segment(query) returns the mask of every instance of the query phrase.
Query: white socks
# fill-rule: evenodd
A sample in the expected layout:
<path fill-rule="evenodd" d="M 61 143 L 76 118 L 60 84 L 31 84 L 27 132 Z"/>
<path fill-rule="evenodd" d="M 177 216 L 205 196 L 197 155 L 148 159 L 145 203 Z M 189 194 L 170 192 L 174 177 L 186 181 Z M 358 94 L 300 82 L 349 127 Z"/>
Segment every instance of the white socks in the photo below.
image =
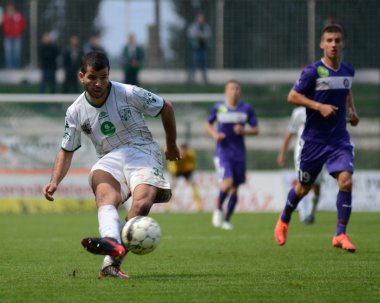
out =
<path fill-rule="evenodd" d="M 118 212 L 116 207 L 112 205 L 103 205 L 98 208 L 98 212 L 99 230 L 101 237 L 110 237 L 116 239 L 120 244 L 121 242 L 120 231 L 120 224 Z"/>
<path fill-rule="evenodd" d="M 101 237 L 110 237 L 116 239 L 121 244 L 121 230 L 126 223 L 124 219 L 120 225 L 118 212 L 116 207 L 112 205 L 105 205 L 98 208 L 98 212 L 99 230 Z M 101 269 L 114 264 L 115 260 L 112 256 L 105 256 Z M 119 266 L 120 266 L 124 258 L 118 259 Z"/>

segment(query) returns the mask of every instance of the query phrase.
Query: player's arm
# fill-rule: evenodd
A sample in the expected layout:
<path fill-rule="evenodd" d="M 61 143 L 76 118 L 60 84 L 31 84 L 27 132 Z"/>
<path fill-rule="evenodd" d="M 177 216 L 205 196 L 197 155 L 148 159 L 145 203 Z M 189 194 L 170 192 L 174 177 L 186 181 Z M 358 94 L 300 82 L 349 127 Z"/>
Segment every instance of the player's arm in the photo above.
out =
<path fill-rule="evenodd" d="M 236 124 L 234 127 L 234 132 L 239 135 L 252 135 L 250 136 L 257 135 L 259 132 L 259 128 L 257 126 L 253 127 L 244 127 L 244 126 L 240 124 Z"/>
<path fill-rule="evenodd" d="M 289 132 L 284 136 L 283 142 L 279 151 L 277 158 L 277 162 L 280 167 L 282 167 L 285 165 L 286 155 L 287 152 L 291 141 L 293 137 L 293 133 Z"/>
<path fill-rule="evenodd" d="M 176 139 L 177 135 L 175 117 L 173 108 L 171 103 L 165 100 L 165 104 L 161 112 L 161 118 L 162 122 L 165 132 L 166 141 L 165 154 L 167 160 L 171 161 L 175 161 L 180 159 L 179 149 L 176 143 Z"/>
<path fill-rule="evenodd" d="M 57 189 L 60 183 L 66 175 L 71 165 L 71 163 L 74 152 L 72 152 L 66 151 L 62 149 L 57 153 L 50 182 L 46 185 L 43 188 L 43 193 L 46 199 L 50 201 L 54 201 L 53 195 Z"/>
<path fill-rule="evenodd" d="M 356 108 L 354 104 L 353 95 L 351 90 L 350 90 L 348 95 L 347 96 L 347 106 L 349 118 L 349 121 L 352 126 L 354 126 L 358 125 L 359 121 L 359 117 L 357 113 Z"/>
<path fill-rule="evenodd" d="M 317 111 L 325 118 L 327 118 L 331 116 L 336 114 L 338 107 L 334 106 L 330 104 L 324 104 L 311 99 L 293 89 L 292 88 L 288 95 L 288 102 L 296 105 L 305 107 Z"/>
<path fill-rule="evenodd" d="M 226 138 L 224 133 L 218 133 L 215 129 L 213 125 L 207 121 L 205 124 L 205 128 L 208 134 L 216 141 L 221 141 Z"/>

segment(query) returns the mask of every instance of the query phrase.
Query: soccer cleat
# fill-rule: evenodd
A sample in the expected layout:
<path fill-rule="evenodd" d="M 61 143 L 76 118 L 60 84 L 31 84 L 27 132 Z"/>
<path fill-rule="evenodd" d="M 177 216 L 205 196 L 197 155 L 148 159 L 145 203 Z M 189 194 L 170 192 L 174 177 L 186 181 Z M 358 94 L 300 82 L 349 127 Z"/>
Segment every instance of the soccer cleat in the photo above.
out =
<path fill-rule="evenodd" d="M 233 229 L 233 225 L 229 222 L 228 221 L 224 221 L 221 225 L 221 229 L 226 230 L 231 230 Z"/>
<path fill-rule="evenodd" d="M 315 219 L 314 215 L 310 215 L 306 217 L 302 222 L 303 223 L 306 225 L 309 225 L 314 223 Z"/>
<path fill-rule="evenodd" d="M 106 277 L 120 278 L 124 279 L 128 279 L 129 278 L 127 274 L 123 273 L 118 266 L 114 265 L 109 265 L 99 271 L 98 278 L 100 279 Z"/>
<path fill-rule="evenodd" d="M 111 256 L 117 259 L 120 258 L 124 257 L 126 254 L 126 250 L 124 246 L 118 243 L 115 239 L 106 237 L 102 238 L 85 238 L 81 240 L 81 243 L 86 250 L 94 254 L 107 255 Z"/>
<path fill-rule="evenodd" d="M 277 222 L 274 232 L 275 241 L 279 246 L 283 246 L 286 243 L 287 237 L 288 223 L 283 222 L 280 217 Z"/>
<path fill-rule="evenodd" d="M 222 218 L 223 214 L 221 210 L 217 209 L 216 209 L 213 214 L 212 221 L 213 226 L 218 228 L 222 226 Z"/>
<path fill-rule="evenodd" d="M 342 233 L 342 234 L 333 237 L 332 241 L 332 245 L 337 248 L 341 248 L 348 251 L 349 252 L 355 252 L 356 250 L 356 248 L 352 243 L 350 239 L 346 234 Z"/>

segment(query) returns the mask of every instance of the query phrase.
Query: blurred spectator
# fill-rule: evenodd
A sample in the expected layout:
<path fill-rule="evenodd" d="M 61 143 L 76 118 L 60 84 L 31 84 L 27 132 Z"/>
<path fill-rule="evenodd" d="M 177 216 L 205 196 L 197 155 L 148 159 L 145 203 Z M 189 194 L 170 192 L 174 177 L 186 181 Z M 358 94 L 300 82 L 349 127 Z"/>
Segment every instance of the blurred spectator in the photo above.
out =
<path fill-rule="evenodd" d="M 5 67 L 10 69 L 15 68 L 19 68 L 21 65 L 22 39 L 22 35 L 26 27 L 26 21 L 22 14 L 16 10 L 15 6 L 12 2 L 8 2 L 5 9 L 5 13 L 3 16 L 3 20 L 2 26 L 4 37 L 5 66 Z"/>
<path fill-rule="evenodd" d="M 206 22 L 205 17 L 202 13 L 198 13 L 196 17 L 195 22 L 191 24 L 188 30 L 188 35 L 190 42 L 192 53 L 191 66 L 188 79 L 190 83 L 194 82 L 196 68 L 199 68 L 201 70 L 204 83 L 207 83 L 207 53 L 208 41 L 211 36 L 211 31 L 210 26 Z"/>
<path fill-rule="evenodd" d="M 105 49 L 101 46 L 100 37 L 98 33 L 92 33 L 88 41 L 84 44 L 83 49 L 84 54 L 86 54 L 90 52 L 91 51 L 100 51 L 106 53 Z"/>
<path fill-rule="evenodd" d="M 139 72 L 141 68 L 144 58 L 144 51 L 142 47 L 136 44 L 136 40 L 134 34 L 129 34 L 128 39 L 128 43 L 124 48 L 122 54 L 122 58 L 121 58 L 123 66 L 124 72 L 124 82 L 128 84 L 140 86 L 139 79 Z"/>
<path fill-rule="evenodd" d="M 59 55 L 59 51 L 49 32 L 45 32 L 42 37 L 40 46 L 39 47 L 39 62 L 42 74 L 40 86 L 40 93 L 45 93 L 47 89 L 51 93 L 56 93 L 56 79 L 57 59 Z"/>
<path fill-rule="evenodd" d="M 63 58 L 63 68 L 65 73 L 62 91 L 64 93 L 79 93 L 79 78 L 78 74 L 81 64 L 81 59 L 84 53 L 80 46 L 80 41 L 77 35 L 72 35 L 69 39 L 69 45 L 65 49 L 62 56 Z"/>

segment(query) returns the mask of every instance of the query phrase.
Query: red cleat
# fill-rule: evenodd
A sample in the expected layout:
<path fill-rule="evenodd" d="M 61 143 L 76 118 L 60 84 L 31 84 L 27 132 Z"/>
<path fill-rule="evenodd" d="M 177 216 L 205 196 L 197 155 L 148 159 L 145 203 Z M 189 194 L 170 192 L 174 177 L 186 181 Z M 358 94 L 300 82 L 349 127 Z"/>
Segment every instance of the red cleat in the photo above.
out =
<path fill-rule="evenodd" d="M 357 248 L 353 245 L 350 239 L 346 234 L 342 233 L 342 234 L 333 237 L 332 241 L 332 245 L 337 248 L 341 248 L 348 251 L 349 252 L 355 252 Z"/>
<path fill-rule="evenodd" d="M 281 217 L 280 217 L 277 222 L 274 232 L 275 241 L 279 246 L 283 246 L 286 243 L 287 237 L 288 223 L 284 223 L 281 219 Z"/>
<path fill-rule="evenodd" d="M 85 238 L 81 240 L 81 243 L 86 250 L 94 254 L 107 255 L 111 256 L 117 259 L 124 257 L 126 254 L 126 250 L 124 246 L 118 243 L 115 239 L 111 238 L 103 237 L 105 238 Z"/>

